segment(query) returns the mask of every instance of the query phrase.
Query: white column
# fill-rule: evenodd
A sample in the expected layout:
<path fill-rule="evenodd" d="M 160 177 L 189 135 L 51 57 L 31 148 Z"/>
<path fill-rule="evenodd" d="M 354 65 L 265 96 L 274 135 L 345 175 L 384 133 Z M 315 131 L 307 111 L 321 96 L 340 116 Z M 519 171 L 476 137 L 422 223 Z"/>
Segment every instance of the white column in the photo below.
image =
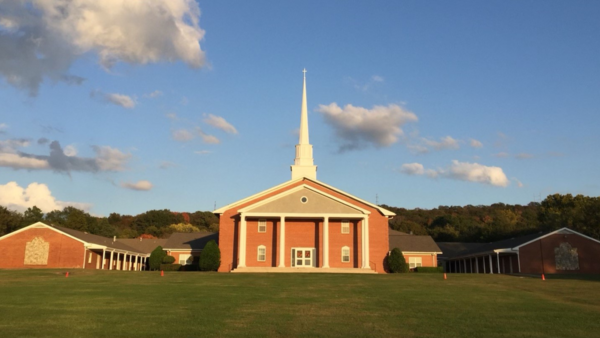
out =
<path fill-rule="evenodd" d="M 493 274 L 493 263 L 491 254 L 489 254 L 488 257 L 489 257 L 490 273 L 491 274 Z"/>
<path fill-rule="evenodd" d="M 111 251 L 110 258 L 109 266 L 109 270 L 112 270 L 113 268 L 113 257 L 114 251 Z"/>
<path fill-rule="evenodd" d="M 323 227 L 323 264 L 322 268 L 330 268 L 329 263 L 329 219 L 326 215 L 324 218 Z"/>
<path fill-rule="evenodd" d="M 246 267 L 246 220 L 244 215 L 240 213 L 240 229 L 239 250 L 239 263 L 238 267 Z"/>
<path fill-rule="evenodd" d="M 369 226 L 369 217 L 368 215 L 364 217 L 365 227 L 365 245 L 366 249 L 365 250 L 366 268 L 370 269 L 370 240 L 369 231 L 370 233 Z"/>
<path fill-rule="evenodd" d="M 279 267 L 284 268 L 285 266 L 285 249 L 286 251 L 285 244 L 285 217 L 281 215 L 280 220 L 280 232 L 279 253 Z"/>
<path fill-rule="evenodd" d="M 369 262 L 369 257 L 368 250 L 369 252 L 368 237 L 368 220 L 366 215 L 362 220 L 362 260 L 363 258 L 362 267 L 364 269 L 370 269 Z"/>
<path fill-rule="evenodd" d="M 105 265 L 105 248 L 104 247 L 102 253 L 101 270 L 103 270 Z"/>
<path fill-rule="evenodd" d="M 497 251 L 497 264 L 498 274 L 500 274 L 501 273 L 500 266 L 499 254 Z"/>
<path fill-rule="evenodd" d="M 476 273 L 479 273 L 478 258 L 479 257 L 475 257 L 476 267 Z"/>
<path fill-rule="evenodd" d="M 138 255 L 136 260 L 137 264 L 137 267 L 136 265 L 137 270 L 135 271 L 141 271 L 141 256 Z"/>

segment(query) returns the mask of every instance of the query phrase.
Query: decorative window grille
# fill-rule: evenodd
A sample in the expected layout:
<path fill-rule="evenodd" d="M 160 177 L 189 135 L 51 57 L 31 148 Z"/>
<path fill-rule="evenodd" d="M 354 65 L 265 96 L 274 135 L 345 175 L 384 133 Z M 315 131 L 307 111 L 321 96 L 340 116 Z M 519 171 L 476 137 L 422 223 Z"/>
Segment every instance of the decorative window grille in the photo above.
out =
<path fill-rule="evenodd" d="M 257 260 L 261 262 L 267 261 L 266 260 L 266 247 L 262 245 L 258 247 L 257 256 Z"/>
<path fill-rule="evenodd" d="M 349 221 L 345 220 L 343 220 L 341 224 L 341 233 L 344 234 L 349 234 L 350 232 L 350 228 Z"/>
<path fill-rule="evenodd" d="M 412 268 L 421 267 L 422 265 L 422 258 L 420 257 L 409 257 L 409 267 Z"/>
<path fill-rule="evenodd" d="M 266 221 L 265 219 L 260 219 L 258 222 L 258 232 L 261 233 L 265 233 L 266 231 L 267 226 Z"/>
<path fill-rule="evenodd" d="M 343 247 L 342 248 L 342 262 L 345 263 L 349 263 L 350 261 L 350 251 L 349 247 L 345 246 Z"/>

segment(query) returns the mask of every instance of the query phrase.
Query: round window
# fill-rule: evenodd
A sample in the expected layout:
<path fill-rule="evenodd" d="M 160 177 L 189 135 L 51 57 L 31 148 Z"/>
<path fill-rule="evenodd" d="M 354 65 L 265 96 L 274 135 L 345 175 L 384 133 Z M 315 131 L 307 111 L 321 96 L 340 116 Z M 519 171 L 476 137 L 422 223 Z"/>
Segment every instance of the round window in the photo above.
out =
<path fill-rule="evenodd" d="M 302 197 L 301 198 L 301 202 L 303 203 L 307 203 L 308 202 L 308 198 L 304 196 Z"/>

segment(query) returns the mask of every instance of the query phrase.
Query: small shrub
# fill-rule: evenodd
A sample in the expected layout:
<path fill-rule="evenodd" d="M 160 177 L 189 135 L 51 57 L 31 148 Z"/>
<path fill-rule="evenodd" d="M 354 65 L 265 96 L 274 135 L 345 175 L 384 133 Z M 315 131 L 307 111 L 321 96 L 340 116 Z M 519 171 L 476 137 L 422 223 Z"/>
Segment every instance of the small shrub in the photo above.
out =
<path fill-rule="evenodd" d="M 443 273 L 443 267 L 417 267 L 416 269 L 415 267 L 415 272 L 424 273 Z"/>
<path fill-rule="evenodd" d="M 199 263 L 199 269 L 202 271 L 217 271 L 221 263 L 220 258 L 220 250 L 218 246 L 214 240 L 210 240 L 206 245 L 202 251 L 200 256 Z"/>
<path fill-rule="evenodd" d="M 387 258 L 387 265 L 390 273 L 405 273 L 409 272 L 409 267 L 400 249 L 395 247 Z"/>
<path fill-rule="evenodd" d="M 166 256 L 166 252 L 163 250 L 161 246 L 159 246 L 153 250 L 150 255 L 149 260 L 149 266 L 150 270 L 156 270 L 160 269 L 160 266 L 164 257 Z"/>
<path fill-rule="evenodd" d="M 164 257 L 163 256 L 162 263 L 163 264 L 173 264 L 175 262 L 175 258 L 173 256 L 168 255 Z"/>
<path fill-rule="evenodd" d="M 160 270 L 165 271 L 183 271 L 182 269 L 182 265 L 180 264 L 160 264 Z"/>

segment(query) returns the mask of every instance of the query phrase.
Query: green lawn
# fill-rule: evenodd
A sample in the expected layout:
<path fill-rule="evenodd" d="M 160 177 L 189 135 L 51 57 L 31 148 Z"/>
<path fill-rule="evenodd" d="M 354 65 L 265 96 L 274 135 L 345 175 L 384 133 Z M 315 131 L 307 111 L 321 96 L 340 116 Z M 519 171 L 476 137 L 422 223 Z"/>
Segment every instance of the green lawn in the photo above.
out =
<path fill-rule="evenodd" d="M 227 274 L 186 272 L 171 272 L 162 277 L 156 272 L 72 271 L 67 279 L 58 270 L 0 270 L 0 337 L 198 337 L 211 336 L 236 337 L 240 336 L 295 337 L 524 337 L 598 337 L 600 333 L 600 279 L 595 277 L 584 280 L 549 277 L 545 280 L 494 275 L 451 275 L 445 281 L 440 274 L 363 275 L 309 274 Z"/>

